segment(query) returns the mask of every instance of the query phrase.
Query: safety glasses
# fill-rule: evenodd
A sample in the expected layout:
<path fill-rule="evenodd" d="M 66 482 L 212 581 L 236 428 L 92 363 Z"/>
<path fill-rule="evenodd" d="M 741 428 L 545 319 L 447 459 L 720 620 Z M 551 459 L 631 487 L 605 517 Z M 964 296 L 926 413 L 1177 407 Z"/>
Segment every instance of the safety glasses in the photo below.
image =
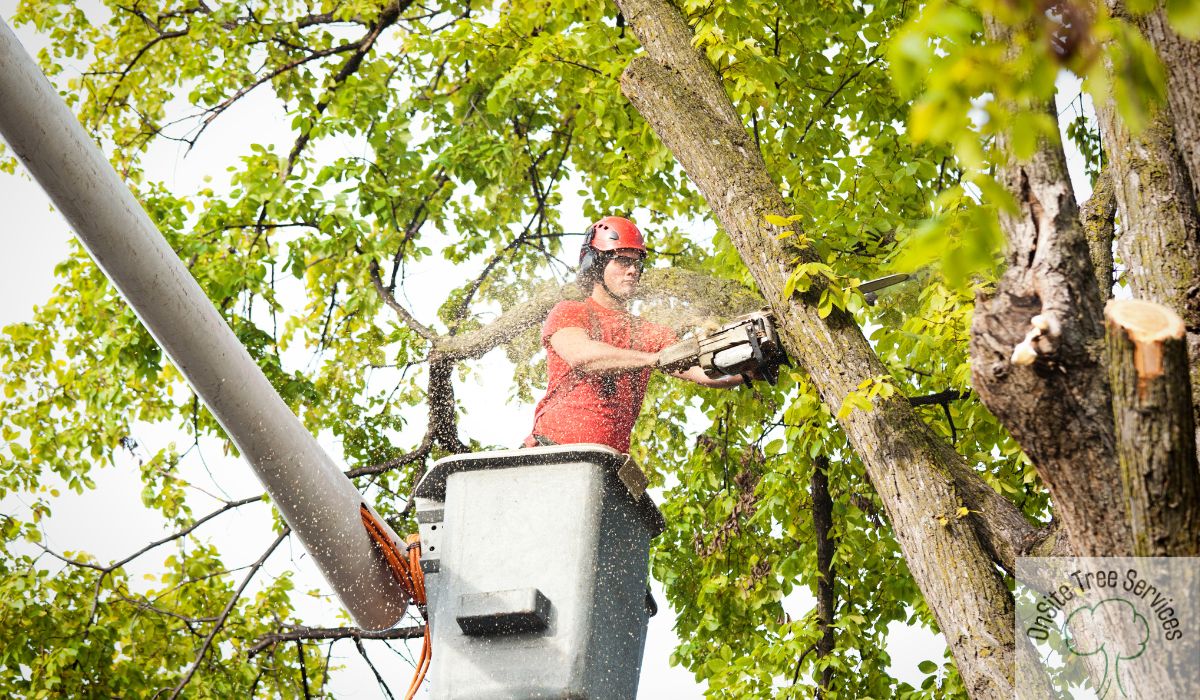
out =
<path fill-rule="evenodd" d="M 624 269 L 632 268 L 636 269 L 639 273 L 643 271 L 645 267 L 645 263 L 644 259 L 631 257 L 619 256 L 614 256 L 612 261 Z"/>

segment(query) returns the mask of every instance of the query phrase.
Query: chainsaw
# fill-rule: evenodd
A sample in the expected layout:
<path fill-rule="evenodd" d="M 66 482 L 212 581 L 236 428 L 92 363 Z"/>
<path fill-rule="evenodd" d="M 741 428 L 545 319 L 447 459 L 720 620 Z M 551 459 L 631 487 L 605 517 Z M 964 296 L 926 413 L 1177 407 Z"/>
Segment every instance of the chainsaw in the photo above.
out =
<path fill-rule="evenodd" d="M 790 363 L 788 357 L 779 340 L 772 315 L 768 312 L 760 311 L 741 316 L 716 330 L 699 337 L 684 340 L 659 352 L 657 366 L 664 371 L 671 372 L 682 371 L 696 365 L 700 366 L 707 376 L 714 379 L 732 375 L 755 375 L 773 384 L 777 382 L 779 366 Z"/>
<path fill-rule="evenodd" d="M 659 369 L 669 372 L 683 371 L 698 364 L 708 377 L 715 379 L 724 376 L 741 374 L 750 377 L 752 373 L 773 385 L 777 382 L 779 366 L 791 363 L 780 342 L 771 313 L 766 310 L 741 316 L 715 331 L 697 338 L 684 340 L 661 351 L 657 363 Z M 878 291 L 910 279 L 909 274 L 894 274 L 858 284 L 858 290 L 863 293 L 868 306 L 876 304 Z"/>

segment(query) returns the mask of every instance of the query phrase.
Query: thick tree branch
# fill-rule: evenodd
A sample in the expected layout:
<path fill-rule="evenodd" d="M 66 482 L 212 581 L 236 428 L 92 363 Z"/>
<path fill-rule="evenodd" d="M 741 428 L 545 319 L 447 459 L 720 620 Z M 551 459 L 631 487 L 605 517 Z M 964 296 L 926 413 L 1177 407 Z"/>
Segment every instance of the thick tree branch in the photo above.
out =
<path fill-rule="evenodd" d="M 1190 183 L 1192 203 L 1200 203 L 1200 76 L 1197 71 L 1200 61 L 1200 41 L 1189 40 L 1176 33 L 1167 17 L 1163 2 L 1158 4 L 1157 10 L 1136 17 L 1135 21 L 1155 50 L 1167 71 L 1167 105 L 1169 109 L 1174 140 L 1187 171 Z M 1110 0 L 1110 6 L 1118 4 Z"/>
<path fill-rule="evenodd" d="M 786 230 L 767 223 L 767 214 L 787 216 L 790 212 L 727 97 L 712 66 L 694 48 L 683 16 L 664 0 L 620 0 L 619 5 L 651 57 L 635 59 L 621 76 L 622 88 L 706 198 L 778 318 L 786 348 L 812 378 L 826 404 L 835 407 L 864 380 L 887 373 L 849 314 L 836 310 L 822 319 L 813 300 L 782 294 L 796 261 L 813 259 L 812 251 L 786 247 L 778 236 Z M 953 517 L 964 501 L 952 465 L 966 466 L 951 449 L 947 453 L 902 397 L 878 400 L 871 411 L 854 411 L 840 422 L 881 497 L 908 564 L 947 639 L 969 692 L 976 698 L 1009 697 L 1012 693 L 1013 632 L 1011 599 L 975 529 Z M 970 585 L 979 595 L 962 596 L 963 585 Z"/>
<path fill-rule="evenodd" d="M 765 303 L 762 298 L 733 281 L 682 269 L 655 269 L 646 271 L 639 288 L 639 298 L 645 304 L 644 317 L 680 330 L 700 319 L 724 320 L 762 307 Z M 564 299 L 580 300 L 585 297 L 575 284 L 546 283 L 535 288 L 524 301 L 505 310 L 501 316 L 482 328 L 455 336 L 440 336 L 434 344 L 432 355 L 439 360 L 456 361 L 480 357 L 541 322 L 555 304 Z"/>
<path fill-rule="evenodd" d="M 483 328 L 454 336 L 440 337 L 434 345 L 431 361 L 435 355 L 438 361 L 458 361 L 471 358 L 480 357 L 496 347 L 511 340 L 528 328 L 541 323 L 552 307 L 564 298 L 582 299 L 582 295 L 574 284 L 562 285 L 555 283 L 546 283 L 535 289 L 527 300 L 505 311 L 500 317 Z"/>
<path fill-rule="evenodd" d="M 458 432 L 455 396 L 452 381 L 455 364 L 451 362 L 431 359 L 429 367 L 429 381 L 427 390 L 428 418 L 427 434 L 432 441 L 452 453 L 462 453 L 468 450 L 467 446 L 461 442 Z"/>
<path fill-rule="evenodd" d="M 828 476 L 828 459 L 822 456 L 816 459 L 810 485 L 810 489 L 817 561 L 817 600 L 816 611 L 821 635 L 816 644 L 817 659 L 821 659 L 832 653 L 835 646 L 834 612 L 835 608 L 835 574 L 833 562 L 835 543 L 832 535 L 833 527 L 833 502 L 830 494 Z M 820 673 L 816 698 L 821 699 L 830 691 L 833 667 L 826 667 Z"/>
<path fill-rule="evenodd" d="M 1171 74 L 1170 103 L 1157 109 L 1143 129 L 1136 133 L 1127 128 L 1115 105 L 1097 103 L 1097 114 L 1113 179 L 1118 218 L 1121 225 L 1116 247 L 1126 268 L 1122 279 L 1135 298 L 1161 303 L 1177 311 L 1187 327 L 1189 352 L 1194 362 L 1189 376 L 1193 386 L 1200 386 L 1200 327 L 1200 210 L 1197 206 L 1196 173 L 1189 164 L 1200 168 L 1200 119 L 1193 110 L 1200 109 L 1200 42 L 1185 42 L 1171 32 L 1159 11 L 1137 17 L 1138 23 L 1154 37 Z M 1193 413 L 1200 416 L 1200 394 L 1193 397 Z M 1123 11 L 1119 3 L 1112 3 L 1114 12 Z M 1180 60 L 1191 60 L 1187 66 L 1177 65 Z M 1189 105 L 1192 113 L 1179 113 Z"/>
<path fill-rule="evenodd" d="M 1200 556 L 1200 470 L 1197 463 L 1191 391 L 1184 323 L 1172 309 L 1157 303 L 1132 300 L 1112 300 L 1105 311 L 1114 410 L 1118 435 L 1117 450 L 1125 499 L 1128 503 L 1134 556 Z"/>
<path fill-rule="evenodd" d="M 1017 210 L 1001 212 L 1000 223 L 1008 240 L 1007 269 L 994 291 L 978 295 L 971 339 L 973 385 L 983 401 L 1020 443 L 1053 495 L 1057 513 L 1081 554 L 1098 556 L 1128 553 L 1129 535 L 1111 524 L 1125 521 L 1123 502 L 1117 489 L 1104 487 L 1121 483 L 1116 468 L 1111 401 L 1104 361 L 1101 295 L 1093 271 L 1087 239 L 1081 226 L 1061 144 L 1045 142 L 1027 163 L 1011 159 L 1001 165 L 999 179 L 1017 201 Z M 991 42 L 1006 46 L 1008 29 L 989 17 L 987 25 Z M 1024 342 L 1032 342 L 1033 356 L 1018 357 L 1013 350 Z M 1000 153 L 1008 153 L 1007 137 L 998 139 Z"/>

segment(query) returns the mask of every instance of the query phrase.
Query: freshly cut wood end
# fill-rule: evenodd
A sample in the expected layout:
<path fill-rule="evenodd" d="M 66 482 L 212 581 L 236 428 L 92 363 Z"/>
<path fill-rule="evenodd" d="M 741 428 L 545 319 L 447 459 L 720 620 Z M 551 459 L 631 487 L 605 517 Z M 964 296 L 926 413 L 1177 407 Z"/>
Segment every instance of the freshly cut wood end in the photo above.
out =
<path fill-rule="evenodd" d="M 1176 312 L 1167 306 L 1154 302 L 1130 299 L 1118 300 L 1114 299 L 1108 302 L 1105 309 L 1105 316 L 1112 323 L 1126 330 L 1131 340 L 1136 343 L 1157 342 L 1168 339 L 1178 339 L 1184 337 L 1186 330 L 1184 322 Z"/>
<path fill-rule="evenodd" d="M 1108 302 L 1105 309 L 1106 320 L 1115 328 L 1123 329 L 1135 348 L 1134 366 L 1140 379 L 1148 379 L 1160 376 L 1163 372 L 1162 361 L 1162 342 L 1170 340 L 1179 340 L 1185 336 L 1186 328 L 1180 316 L 1170 308 L 1158 303 L 1139 300 L 1114 300 Z"/>

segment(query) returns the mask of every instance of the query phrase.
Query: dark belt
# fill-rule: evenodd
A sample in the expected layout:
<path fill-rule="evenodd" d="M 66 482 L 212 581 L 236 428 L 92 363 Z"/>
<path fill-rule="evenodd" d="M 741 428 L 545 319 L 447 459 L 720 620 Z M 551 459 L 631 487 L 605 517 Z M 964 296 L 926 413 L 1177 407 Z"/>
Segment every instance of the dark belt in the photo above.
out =
<path fill-rule="evenodd" d="M 558 443 L 544 436 L 535 433 L 530 435 L 521 445 L 522 448 L 537 446 L 553 446 L 558 444 Z M 535 445 L 528 444 L 531 437 Z"/>

